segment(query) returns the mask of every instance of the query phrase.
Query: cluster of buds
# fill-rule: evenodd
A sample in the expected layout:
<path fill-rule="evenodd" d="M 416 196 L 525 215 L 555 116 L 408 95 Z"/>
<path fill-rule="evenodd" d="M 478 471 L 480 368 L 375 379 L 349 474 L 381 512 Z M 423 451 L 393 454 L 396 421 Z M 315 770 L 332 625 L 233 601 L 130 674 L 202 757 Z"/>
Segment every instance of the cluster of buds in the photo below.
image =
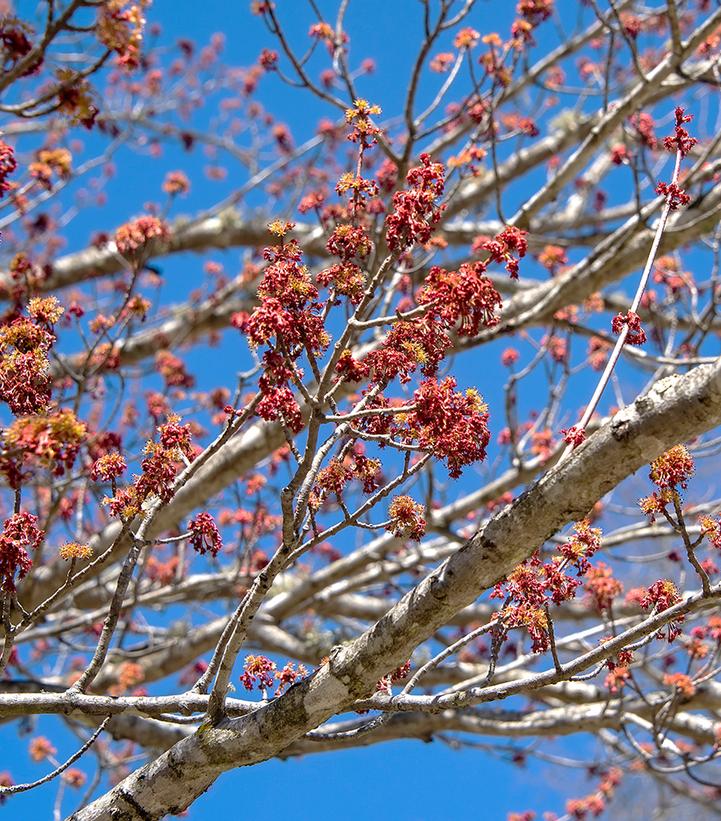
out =
<path fill-rule="evenodd" d="M 619 313 L 612 319 L 612 331 L 619 335 L 626 329 L 625 343 L 633 345 L 643 345 L 647 340 L 647 336 L 641 325 L 640 317 L 634 312 L 629 310 L 626 314 Z"/>

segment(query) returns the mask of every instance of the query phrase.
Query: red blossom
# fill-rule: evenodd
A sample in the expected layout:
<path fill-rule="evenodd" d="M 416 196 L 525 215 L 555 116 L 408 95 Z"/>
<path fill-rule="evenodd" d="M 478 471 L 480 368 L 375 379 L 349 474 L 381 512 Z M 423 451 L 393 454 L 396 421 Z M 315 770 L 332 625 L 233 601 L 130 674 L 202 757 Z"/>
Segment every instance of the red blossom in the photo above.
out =
<path fill-rule="evenodd" d="M 274 672 L 276 668 L 276 664 L 268 658 L 264 656 L 253 656 L 251 655 L 245 658 L 244 671 L 240 679 L 246 689 L 251 691 L 256 686 L 260 689 L 268 689 L 274 685 Z"/>
<path fill-rule="evenodd" d="M 488 252 L 492 261 L 505 266 L 512 279 L 518 279 L 519 260 L 525 256 L 528 248 L 527 232 L 512 226 L 508 226 L 492 240 L 483 238 L 473 244 L 473 250 L 483 249 Z"/>
<path fill-rule="evenodd" d="M 535 26 L 539 24 L 550 17 L 553 11 L 553 0 L 519 0 L 518 4 L 516 8 L 518 14 Z"/>
<path fill-rule="evenodd" d="M 462 264 L 456 273 L 436 266 L 431 268 L 419 297 L 419 302 L 431 305 L 434 314 L 438 316 L 450 330 L 458 324 L 458 332 L 463 336 L 471 337 L 477 335 L 481 327 L 494 327 L 498 322 L 497 310 L 502 307 L 502 299 L 492 282 L 485 274 L 485 264 L 481 262 Z"/>
<path fill-rule="evenodd" d="M 45 537 L 45 533 L 37 527 L 38 521 L 37 515 L 22 511 L 14 514 L 4 522 L 3 531 L 0 535 L 0 579 L 3 589 L 12 593 L 15 589 L 15 574 L 19 580 L 24 578 L 32 565 L 28 550 L 37 549 Z"/>
<path fill-rule="evenodd" d="M 363 362 L 370 369 L 374 383 L 384 385 L 399 376 L 401 383 L 408 383 L 410 376 L 419 366 L 425 375 L 433 375 L 451 344 L 450 338 L 443 330 L 442 326 L 428 315 L 420 319 L 399 322 L 392 328 L 382 349 L 369 353 Z"/>
<path fill-rule="evenodd" d="M 685 157 L 696 144 L 698 140 L 690 136 L 688 132 L 683 126 L 694 118 L 692 115 L 686 115 L 684 108 L 679 106 L 674 110 L 675 120 L 674 135 L 665 137 L 663 142 L 667 151 L 674 152 L 679 152 L 682 157 Z"/>
<path fill-rule="evenodd" d="M 336 458 L 331 460 L 326 467 L 319 471 L 317 479 L 317 484 L 322 490 L 340 495 L 348 481 L 353 478 L 353 472 L 350 467 L 344 464 L 341 460 Z"/>
<path fill-rule="evenodd" d="M 675 584 L 669 580 L 658 580 L 651 585 L 640 598 L 639 603 L 641 607 L 647 610 L 651 609 L 655 612 L 662 612 L 682 601 Z M 682 631 L 678 624 L 684 620 L 684 615 L 680 615 L 668 622 L 666 633 L 669 642 L 673 641 Z M 657 638 L 663 638 L 665 634 L 663 629 L 657 633 Z"/>
<path fill-rule="evenodd" d="M 259 64 L 267 71 L 272 71 L 277 68 L 278 58 L 278 53 L 274 50 L 266 48 L 262 50 L 258 60 Z"/>
<path fill-rule="evenodd" d="M 644 113 L 640 113 L 631 117 L 631 122 L 641 140 L 649 149 L 655 149 L 657 142 L 654 132 L 654 121 L 651 115 Z"/>
<path fill-rule="evenodd" d="M 590 567 L 589 559 L 601 547 L 601 533 L 600 529 L 590 527 L 590 521 L 586 519 L 576 523 L 573 535 L 566 542 L 559 546 L 558 551 L 562 557 L 578 570 L 578 575 L 584 575 Z"/>
<path fill-rule="evenodd" d="M 623 584 L 613 577 L 613 569 L 601 561 L 587 570 L 584 585 L 584 589 L 594 602 L 597 608 L 601 611 L 608 610 L 615 598 L 623 593 Z"/>
<path fill-rule="evenodd" d="M 561 433 L 564 437 L 564 441 L 569 444 L 573 445 L 574 449 L 584 442 L 586 438 L 586 432 L 584 429 L 573 426 L 567 429 L 562 429 Z"/>
<path fill-rule="evenodd" d="M 678 487 L 685 489 L 690 478 L 694 472 L 694 461 L 688 449 L 683 445 L 677 445 L 667 451 L 652 462 L 649 477 L 653 483 L 662 489 L 672 489 Z"/>
<path fill-rule="evenodd" d="M 368 376 L 370 369 L 367 364 L 354 358 L 350 350 L 346 349 L 341 354 L 335 368 L 341 379 L 346 382 L 359 382 Z"/>
<path fill-rule="evenodd" d="M 55 339 L 49 331 L 23 317 L 19 317 L 10 324 L 0 328 L 0 398 L 8 404 L 12 412 L 17 415 L 38 413 L 46 409 L 51 397 L 51 385 L 49 375 L 49 363 L 47 354 Z"/>
<path fill-rule="evenodd" d="M 401 251 L 417 243 L 423 244 L 430 240 L 433 229 L 441 218 L 443 207 L 436 204 L 437 199 L 444 193 L 444 170 L 442 164 L 431 161 L 431 156 L 423 152 L 420 156 L 421 165 L 411 169 L 406 177 L 409 190 L 396 192 L 393 196 L 393 212 L 386 218 L 387 240 L 390 251 Z"/>
<path fill-rule="evenodd" d="M 682 697 L 691 698 L 696 692 L 696 688 L 690 676 L 684 673 L 676 672 L 678 673 L 664 674 L 663 683 L 668 686 L 673 687 Z"/>
<path fill-rule="evenodd" d="M 452 479 L 460 476 L 464 466 L 484 460 L 490 436 L 488 428 L 488 415 L 486 405 L 475 390 L 470 389 L 464 393 L 454 391 L 456 384 L 455 378 L 448 377 L 440 383 L 434 379 L 426 379 L 414 394 L 415 411 L 408 416 L 405 437 L 409 440 L 416 440 L 419 447 L 433 453 L 436 457 L 445 461 Z"/>
<path fill-rule="evenodd" d="M 296 433 L 302 429 L 303 423 L 300 408 L 289 387 L 271 387 L 264 391 L 256 409 L 258 416 L 269 421 L 283 420 L 290 430 Z"/>
<path fill-rule="evenodd" d="M 390 521 L 386 529 L 391 532 L 394 536 L 419 541 L 425 535 L 426 525 L 423 506 L 408 496 L 398 496 L 393 499 L 389 508 Z"/>
<path fill-rule="evenodd" d="M 506 367 L 511 367 L 519 360 L 520 356 L 519 352 L 514 348 L 508 348 L 503 351 L 501 358 L 501 363 Z"/>
<path fill-rule="evenodd" d="M 198 514 L 189 522 L 190 542 L 196 552 L 202 555 L 210 553 L 212 557 L 217 556 L 223 545 L 220 533 L 211 514 L 204 512 Z"/>
<path fill-rule="evenodd" d="M 8 181 L 8 177 L 17 169 L 17 162 L 15 157 L 13 148 L 2 140 L 0 138 L 0 200 L 6 192 L 11 189 L 11 185 Z"/>
<path fill-rule="evenodd" d="M 647 340 L 646 334 L 641 325 L 640 317 L 634 311 L 628 311 L 625 315 L 621 313 L 617 314 L 612 321 L 612 329 L 614 333 L 621 334 L 626 325 L 628 329 L 626 334 L 625 343 L 633 345 L 643 345 Z"/>
<path fill-rule="evenodd" d="M 144 216 L 120 226 L 115 233 L 115 241 L 118 252 L 131 257 L 138 250 L 142 248 L 153 239 L 165 240 L 169 235 L 168 229 L 161 220 L 153 216 Z"/>
<path fill-rule="evenodd" d="M 307 675 L 308 671 L 304 665 L 300 664 L 296 667 L 295 662 L 288 662 L 281 670 L 275 672 L 275 679 L 279 682 L 274 694 L 278 698 L 285 690 Z"/>
<path fill-rule="evenodd" d="M 193 376 L 187 373 L 186 366 L 182 359 L 175 355 L 170 350 L 160 350 L 155 357 L 155 367 L 159 374 L 163 377 L 166 387 L 185 387 L 190 388 L 194 386 L 195 380 Z"/>
<path fill-rule="evenodd" d="M 690 197 L 681 187 L 674 183 L 669 184 L 659 181 L 654 192 L 665 197 L 667 201 L 670 210 L 675 211 L 681 206 L 689 205 Z"/>

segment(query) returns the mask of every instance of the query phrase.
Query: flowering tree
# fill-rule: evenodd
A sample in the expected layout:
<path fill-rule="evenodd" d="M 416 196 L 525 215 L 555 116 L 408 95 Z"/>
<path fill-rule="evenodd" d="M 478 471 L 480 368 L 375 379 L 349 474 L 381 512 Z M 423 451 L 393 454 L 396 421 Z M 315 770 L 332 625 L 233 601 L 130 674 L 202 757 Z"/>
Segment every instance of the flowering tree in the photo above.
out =
<path fill-rule="evenodd" d="M 0 543 L 1 715 L 26 727 L 41 716 L 47 736 L 33 730 L 29 754 L 42 770 L 31 784 L 4 772 L 1 799 L 53 782 L 56 818 L 152 819 L 183 811 L 225 771 L 267 760 L 403 739 L 493 737 L 520 764 L 559 737 L 592 732 L 597 744 L 582 756 L 592 785 L 544 817 L 581 819 L 600 814 L 626 779 L 641 779 L 702 814 L 715 811 L 721 729 L 720 505 L 712 469 L 721 421 L 721 370 L 717 362 L 721 200 L 719 106 L 721 11 L 708 1 L 586 0 L 555 9 L 552 0 L 503 4 L 493 31 L 475 0 L 428 0 L 412 5 L 420 40 L 403 42 L 409 76 L 392 78 L 399 105 L 391 112 L 364 98 L 377 66 L 353 39 L 351 3 L 254 2 L 246 14 L 266 28 L 266 40 L 254 66 L 226 65 L 222 37 L 167 46 L 147 0 L 43 0 L 25 20 L 1 2 L 0 179 L 2 246 L 0 353 L 2 524 Z M 119 228 L 101 210 L 125 166 L 165 174 L 162 184 L 141 194 Z M 290 94 L 323 116 L 307 135 L 275 118 Z M 87 224 L 94 229 L 86 249 L 65 254 L 66 242 L 81 242 Z M 196 195 L 200 151 L 209 183 Z M 76 739 L 66 756 L 53 732 Z M 185 170 L 161 163 L 183 151 Z M 225 191 L 208 205 L 211 182 Z"/>

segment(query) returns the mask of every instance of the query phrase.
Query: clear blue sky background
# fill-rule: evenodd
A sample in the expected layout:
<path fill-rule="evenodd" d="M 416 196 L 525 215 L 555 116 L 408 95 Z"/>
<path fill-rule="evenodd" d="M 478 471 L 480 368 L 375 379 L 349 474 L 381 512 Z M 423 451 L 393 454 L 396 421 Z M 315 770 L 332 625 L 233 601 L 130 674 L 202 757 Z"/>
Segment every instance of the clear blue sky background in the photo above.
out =
<path fill-rule="evenodd" d="M 441 742 L 406 741 L 282 762 L 274 761 L 228 773 L 190 809 L 191 818 L 246 818 L 276 821 L 298 818 L 392 821 L 422 821 L 504 819 L 509 810 L 563 811 L 565 797 L 591 789 L 583 771 L 555 770 L 551 779 L 546 766 L 531 762 L 523 769 L 480 750 L 454 750 Z M 241 168 L 235 177 L 232 165 L 227 183 L 207 182 L 201 169 L 207 162 L 199 150 L 189 155 L 176 148 L 167 148 L 161 163 L 125 151 L 116 161 L 120 172 L 107 186 L 109 201 L 102 210 L 88 209 L 66 230 L 69 251 L 83 247 L 94 230 L 111 229 L 143 210 L 143 202 L 158 199 L 161 182 L 168 168 L 182 168 L 191 178 L 194 193 L 180 211 L 207 207 L 245 179 Z M 411 0 L 353 0 L 346 24 L 353 37 L 353 55 L 374 57 L 378 71 L 360 83 L 361 92 L 391 115 L 397 112 L 403 97 L 410 59 L 419 40 L 421 3 Z M 263 46 L 274 46 L 263 24 L 248 12 L 249 0 L 155 0 L 148 19 L 161 25 L 160 42 L 172 43 L 181 36 L 203 44 L 218 29 L 226 35 L 225 63 L 250 66 Z M 313 134 L 320 117 L 336 115 L 307 94 L 283 88 L 274 78 L 266 78 L 259 97 L 277 117 L 292 126 L 298 144 Z M 225 261 L 229 271 L 237 270 L 241 252 L 236 249 L 203 257 L 179 257 L 162 261 L 163 272 L 168 274 L 167 297 L 182 296 L 202 280 L 201 265 L 206 257 Z M 0 768 L 11 769 L 15 781 L 36 779 L 47 764 L 33 765 L 27 753 L 28 735 L 19 739 L 15 727 L 0 726 L 0 740 L 5 751 Z M 459 374 L 464 381 L 476 382 L 494 406 L 504 379 L 496 353 L 484 355 Z M 13 799 L 0 812 L 3 817 L 45 818 L 54 793 L 53 785 Z M 468 23 L 483 32 L 506 31 L 514 3 L 489 0 L 479 3 Z M 190 360 L 201 387 L 219 384 L 227 373 L 224 357 L 210 356 L 206 347 Z M 304 36 L 309 21 L 303 0 L 278 0 L 279 11 L 292 35 Z M 31 732 L 66 741 L 70 753 L 76 742 L 49 719 L 39 719 Z M 566 24 L 572 27 L 578 3 L 560 2 Z M 552 23 L 538 37 L 541 46 L 556 40 Z M 19 0 L 19 13 L 31 13 L 35 0 Z M 335 9 L 335 2 L 324 1 L 320 8 Z M 586 745 L 582 740 L 573 745 L 578 752 Z M 549 741 L 541 749 L 557 749 Z M 73 807 L 68 799 L 63 807 L 68 811 Z"/>

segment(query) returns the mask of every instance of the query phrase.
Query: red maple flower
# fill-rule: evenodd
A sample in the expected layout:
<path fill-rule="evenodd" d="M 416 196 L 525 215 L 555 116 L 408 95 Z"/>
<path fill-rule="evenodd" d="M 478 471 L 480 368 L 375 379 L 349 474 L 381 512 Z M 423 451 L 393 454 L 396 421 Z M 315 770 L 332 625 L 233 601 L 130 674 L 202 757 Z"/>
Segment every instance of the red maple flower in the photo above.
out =
<path fill-rule="evenodd" d="M 15 591 L 15 574 L 20 579 L 24 578 L 32 565 L 28 550 L 38 548 L 45 536 L 44 532 L 37 527 L 38 521 L 37 515 L 22 511 L 14 514 L 4 522 L 3 531 L 0 535 L 0 579 L 3 589 L 10 592 Z"/>
<path fill-rule="evenodd" d="M 458 332 L 463 336 L 471 337 L 477 335 L 480 327 L 494 327 L 499 321 L 496 311 L 502 306 L 501 296 L 489 278 L 485 275 L 486 267 L 484 262 L 463 263 L 457 272 L 448 271 L 438 266 L 432 267 L 419 294 L 419 303 L 431 305 L 433 313 L 440 318 L 449 329 L 459 323 Z"/>
<path fill-rule="evenodd" d="M 674 152 L 678 151 L 684 158 L 696 144 L 698 140 L 690 136 L 688 132 L 683 126 L 694 118 L 692 115 L 686 115 L 684 108 L 679 106 L 674 109 L 675 119 L 674 135 L 665 137 L 663 142 L 667 151 Z"/>
<path fill-rule="evenodd" d="M 461 475 L 462 467 L 485 459 L 487 446 L 490 438 L 487 407 L 476 391 L 471 389 L 463 393 L 455 391 L 456 381 L 453 377 L 448 377 L 439 383 L 436 379 L 426 379 L 414 393 L 415 411 L 408 416 L 405 437 L 409 440 L 416 440 L 419 447 L 430 452 L 446 462 L 450 476 L 456 478 Z"/>
<path fill-rule="evenodd" d="M 401 538 L 407 538 L 419 542 L 425 534 L 426 528 L 426 522 L 424 516 L 424 509 L 422 505 L 414 501 L 411 497 L 404 495 L 394 498 L 389 508 L 390 522 L 385 528 L 395 536 Z"/>
<path fill-rule="evenodd" d="M 223 545 L 222 538 L 220 533 L 211 514 L 206 512 L 197 514 L 189 523 L 190 542 L 196 552 L 203 555 L 208 551 L 213 557 L 217 556 Z"/>
<path fill-rule="evenodd" d="M 634 311 L 628 311 L 625 315 L 620 313 L 615 316 L 612 321 L 612 329 L 614 333 L 619 334 L 623 331 L 625 325 L 628 327 L 625 342 L 633 345 L 643 345 L 647 340 L 646 334 L 641 325 L 640 317 Z"/>
<path fill-rule="evenodd" d="M 393 196 L 393 212 L 386 218 L 387 240 L 390 251 L 401 251 L 417 243 L 423 244 L 429 241 L 434 227 L 440 220 L 444 207 L 436 204 L 436 200 L 443 194 L 445 174 L 442 164 L 431 161 L 431 156 L 423 152 L 420 156 L 421 165 L 413 168 L 408 172 L 407 179 L 409 190 L 396 192 Z"/>

